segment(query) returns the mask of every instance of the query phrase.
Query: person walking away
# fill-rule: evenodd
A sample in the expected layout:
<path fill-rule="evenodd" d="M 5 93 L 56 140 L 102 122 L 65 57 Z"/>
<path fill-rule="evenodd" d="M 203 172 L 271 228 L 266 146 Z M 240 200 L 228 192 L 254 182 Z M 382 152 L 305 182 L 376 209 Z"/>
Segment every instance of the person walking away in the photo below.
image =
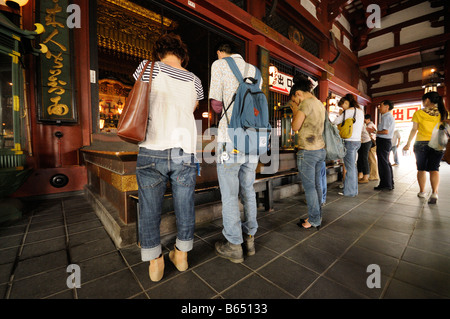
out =
<path fill-rule="evenodd" d="M 318 230 L 322 222 L 322 210 L 321 205 L 323 200 L 322 183 L 322 168 L 326 157 L 325 144 L 323 137 L 323 133 L 325 117 L 325 110 L 323 104 L 311 93 L 314 86 L 311 80 L 302 75 L 296 75 L 293 80 L 293 85 L 290 91 L 290 97 L 298 106 L 294 111 L 292 123 L 292 129 L 298 132 L 299 139 L 298 143 L 297 164 L 303 188 L 304 188 L 308 211 L 308 219 L 301 219 L 297 225 L 302 229 L 309 229 L 314 228 Z"/>
<path fill-rule="evenodd" d="M 247 257 L 255 254 L 254 237 L 258 229 L 256 196 L 254 188 L 255 173 L 259 159 L 257 155 L 247 155 L 235 151 L 228 153 L 226 143 L 232 143 L 227 133 L 228 124 L 226 118 L 231 118 L 234 105 L 232 99 L 239 85 L 238 81 L 224 58 L 231 57 L 236 63 L 243 77 L 254 77 L 256 73 L 256 67 L 247 63 L 239 53 L 238 55 L 234 43 L 225 42 L 218 45 L 217 52 L 218 59 L 211 65 L 211 77 L 209 95 L 212 107 L 216 113 L 225 112 L 224 108 L 228 108 L 225 115 L 219 121 L 216 154 L 218 154 L 217 171 L 222 200 L 223 234 L 226 240 L 215 242 L 215 251 L 220 257 L 228 259 L 232 262 L 239 263 L 244 261 L 243 242 Z M 244 218 L 241 222 L 241 215 L 239 209 L 239 194 L 243 203 L 244 209 Z"/>
<path fill-rule="evenodd" d="M 391 165 L 393 166 L 397 166 L 399 165 L 398 152 L 398 147 L 400 146 L 401 140 L 401 136 L 399 130 L 395 130 L 391 142 L 392 146 L 391 150 L 393 154 L 394 164 Z"/>
<path fill-rule="evenodd" d="M 391 148 L 391 142 L 395 129 L 395 121 L 391 112 L 394 107 L 393 102 L 386 100 L 379 105 L 379 111 L 381 115 L 381 119 L 376 132 L 377 136 L 376 140 L 377 148 L 377 152 L 378 168 L 380 181 L 378 186 L 374 187 L 375 190 L 390 190 L 394 189 L 394 184 L 392 167 L 390 163 L 389 156 Z"/>
<path fill-rule="evenodd" d="M 351 197 L 354 197 L 358 195 L 358 173 L 356 163 L 357 152 L 361 145 L 361 138 L 364 120 L 364 113 L 356 101 L 355 97 L 351 94 L 348 94 L 340 100 L 338 104 L 342 109 L 340 109 L 340 115 L 332 123 L 337 125 L 342 123 L 347 119 L 355 117 L 355 121 L 353 124 L 352 135 L 348 138 L 344 139 L 344 143 L 347 151 L 344 160 L 344 164 L 346 172 L 344 182 L 343 192 L 339 192 L 340 195 Z"/>
<path fill-rule="evenodd" d="M 426 185 L 426 172 L 429 172 L 432 193 L 428 201 L 429 204 L 436 204 L 438 197 L 438 191 L 440 179 L 439 172 L 440 163 L 445 151 L 438 151 L 428 146 L 433 130 L 437 124 L 444 121 L 448 121 L 448 113 L 446 109 L 441 96 L 436 92 L 429 92 L 422 96 L 422 101 L 424 108 L 415 112 L 412 119 L 413 125 L 407 142 L 403 149 L 405 151 L 409 150 L 411 142 L 417 134 L 413 149 L 416 157 L 417 173 L 417 178 L 419 186 L 419 190 L 418 197 L 422 198 L 426 197 L 425 189 Z"/>
<path fill-rule="evenodd" d="M 174 208 L 177 224 L 177 235 L 174 250 L 170 251 L 169 258 L 179 271 L 185 271 L 188 267 L 187 254 L 193 247 L 194 229 L 195 225 L 194 194 L 197 173 L 196 154 L 197 130 L 193 113 L 197 106 L 199 100 L 203 99 L 203 89 L 199 78 L 185 69 L 189 59 L 187 48 L 178 35 L 172 34 L 164 34 L 156 41 L 153 50 L 153 56 L 156 61 L 149 64 L 143 75 L 143 81 L 149 81 L 151 64 L 155 63 L 152 78 L 152 85 L 150 97 L 150 112 L 146 138 L 139 146 L 136 168 L 139 202 L 139 242 L 141 249 L 141 257 L 143 261 L 150 261 L 149 270 L 149 276 L 152 281 L 159 281 L 163 277 L 164 269 L 164 260 L 162 254 L 160 238 L 160 226 L 162 205 L 167 182 L 171 183 L 173 196 Z M 147 61 L 143 61 L 135 72 L 134 77 L 138 78 Z"/>

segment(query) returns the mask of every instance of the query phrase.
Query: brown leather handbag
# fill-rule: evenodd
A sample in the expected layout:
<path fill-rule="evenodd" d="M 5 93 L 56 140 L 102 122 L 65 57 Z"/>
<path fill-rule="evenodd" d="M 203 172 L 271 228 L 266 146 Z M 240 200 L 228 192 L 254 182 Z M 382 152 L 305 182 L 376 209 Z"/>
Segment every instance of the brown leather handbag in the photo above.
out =
<path fill-rule="evenodd" d="M 155 63 L 152 63 L 150 73 L 149 82 L 143 82 L 142 77 L 150 62 L 150 60 L 148 60 L 140 75 L 129 94 L 128 99 L 118 122 L 117 135 L 123 140 L 127 142 L 136 144 L 144 141 L 146 136 L 149 113 L 149 106 L 153 69 Z"/>
<path fill-rule="evenodd" d="M 450 164 L 450 138 L 447 144 L 446 149 L 446 150 L 443 157 L 443 161 L 448 162 L 446 163 Z"/>

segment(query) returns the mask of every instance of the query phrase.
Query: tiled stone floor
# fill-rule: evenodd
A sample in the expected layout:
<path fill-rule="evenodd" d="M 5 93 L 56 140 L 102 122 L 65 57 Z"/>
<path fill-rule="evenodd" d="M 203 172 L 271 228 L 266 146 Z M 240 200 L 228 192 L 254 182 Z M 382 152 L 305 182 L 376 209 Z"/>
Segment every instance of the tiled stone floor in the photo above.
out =
<path fill-rule="evenodd" d="M 173 248 L 174 236 L 164 238 L 166 268 L 163 280 L 157 283 L 150 282 L 148 275 L 148 264 L 141 261 L 137 245 L 117 249 L 83 195 L 34 202 L 21 220 L 0 227 L 0 297 L 8 299 L 34 298 L 93 299 L 132 298 L 141 299 L 279 299 L 337 298 L 354 299 L 429 298 L 448 299 L 450 295 L 450 166 L 442 162 L 440 196 L 437 205 L 431 205 L 416 196 L 418 189 L 413 158 L 403 158 L 402 164 L 395 168 L 395 191 L 373 191 L 378 182 L 361 185 L 357 198 L 345 198 L 338 195 L 338 183 L 330 184 L 327 203 L 323 210 L 323 223 L 320 231 L 299 229 L 296 223 L 307 212 L 303 194 L 275 202 L 275 211 L 267 213 L 261 207 L 258 220 L 260 227 L 255 240 L 257 252 L 255 256 L 247 257 L 242 264 L 234 264 L 217 256 L 214 251 L 214 242 L 222 237 L 220 219 L 196 229 L 194 249 L 189 255 L 189 268 L 185 273 L 178 272 L 168 259 L 168 250 Z M 66 282 L 69 275 L 66 269 L 69 264 L 79 265 L 81 272 L 81 288 L 68 288 Z M 368 288 L 367 282 L 372 273 L 366 268 L 373 264 L 380 266 L 381 288 Z"/>

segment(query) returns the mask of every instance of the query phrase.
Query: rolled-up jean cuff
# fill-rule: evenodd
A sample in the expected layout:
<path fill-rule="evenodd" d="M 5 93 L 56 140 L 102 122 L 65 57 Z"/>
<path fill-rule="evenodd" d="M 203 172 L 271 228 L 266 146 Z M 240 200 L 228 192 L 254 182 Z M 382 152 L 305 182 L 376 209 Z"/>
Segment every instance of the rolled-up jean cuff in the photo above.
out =
<path fill-rule="evenodd" d="M 193 239 L 191 240 L 184 241 L 177 238 L 176 241 L 176 245 L 177 249 L 184 252 L 188 252 L 188 251 L 192 250 L 193 246 Z"/>
<path fill-rule="evenodd" d="M 152 248 L 141 248 L 141 257 L 142 261 L 149 261 L 158 258 L 161 254 L 162 252 L 161 245 L 159 245 Z"/>

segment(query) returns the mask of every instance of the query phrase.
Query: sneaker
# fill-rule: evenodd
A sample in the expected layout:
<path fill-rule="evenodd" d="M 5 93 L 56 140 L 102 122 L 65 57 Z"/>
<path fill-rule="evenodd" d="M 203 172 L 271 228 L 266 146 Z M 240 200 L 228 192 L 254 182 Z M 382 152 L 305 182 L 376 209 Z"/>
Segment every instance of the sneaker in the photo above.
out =
<path fill-rule="evenodd" d="M 432 193 L 432 194 L 429 199 L 428 202 L 428 204 L 436 204 L 438 197 L 439 196 L 435 193 Z"/>
<path fill-rule="evenodd" d="M 420 192 L 416 195 L 420 198 L 425 198 L 426 197 L 426 193 L 424 192 Z"/>
<path fill-rule="evenodd" d="M 231 244 L 231 243 L 225 240 L 226 241 L 220 241 L 215 243 L 216 254 L 220 257 L 227 259 L 234 263 L 241 263 L 244 261 L 243 254 L 242 246 L 240 245 Z"/>
<path fill-rule="evenodd" d="M 246 254 L 247 256 L 251 256 L 255 255 L 255 249 L 254 240 L 254 236 L 250 235 L 245 235 L 244 238 L 244 249 L 246 250 Z"/>

